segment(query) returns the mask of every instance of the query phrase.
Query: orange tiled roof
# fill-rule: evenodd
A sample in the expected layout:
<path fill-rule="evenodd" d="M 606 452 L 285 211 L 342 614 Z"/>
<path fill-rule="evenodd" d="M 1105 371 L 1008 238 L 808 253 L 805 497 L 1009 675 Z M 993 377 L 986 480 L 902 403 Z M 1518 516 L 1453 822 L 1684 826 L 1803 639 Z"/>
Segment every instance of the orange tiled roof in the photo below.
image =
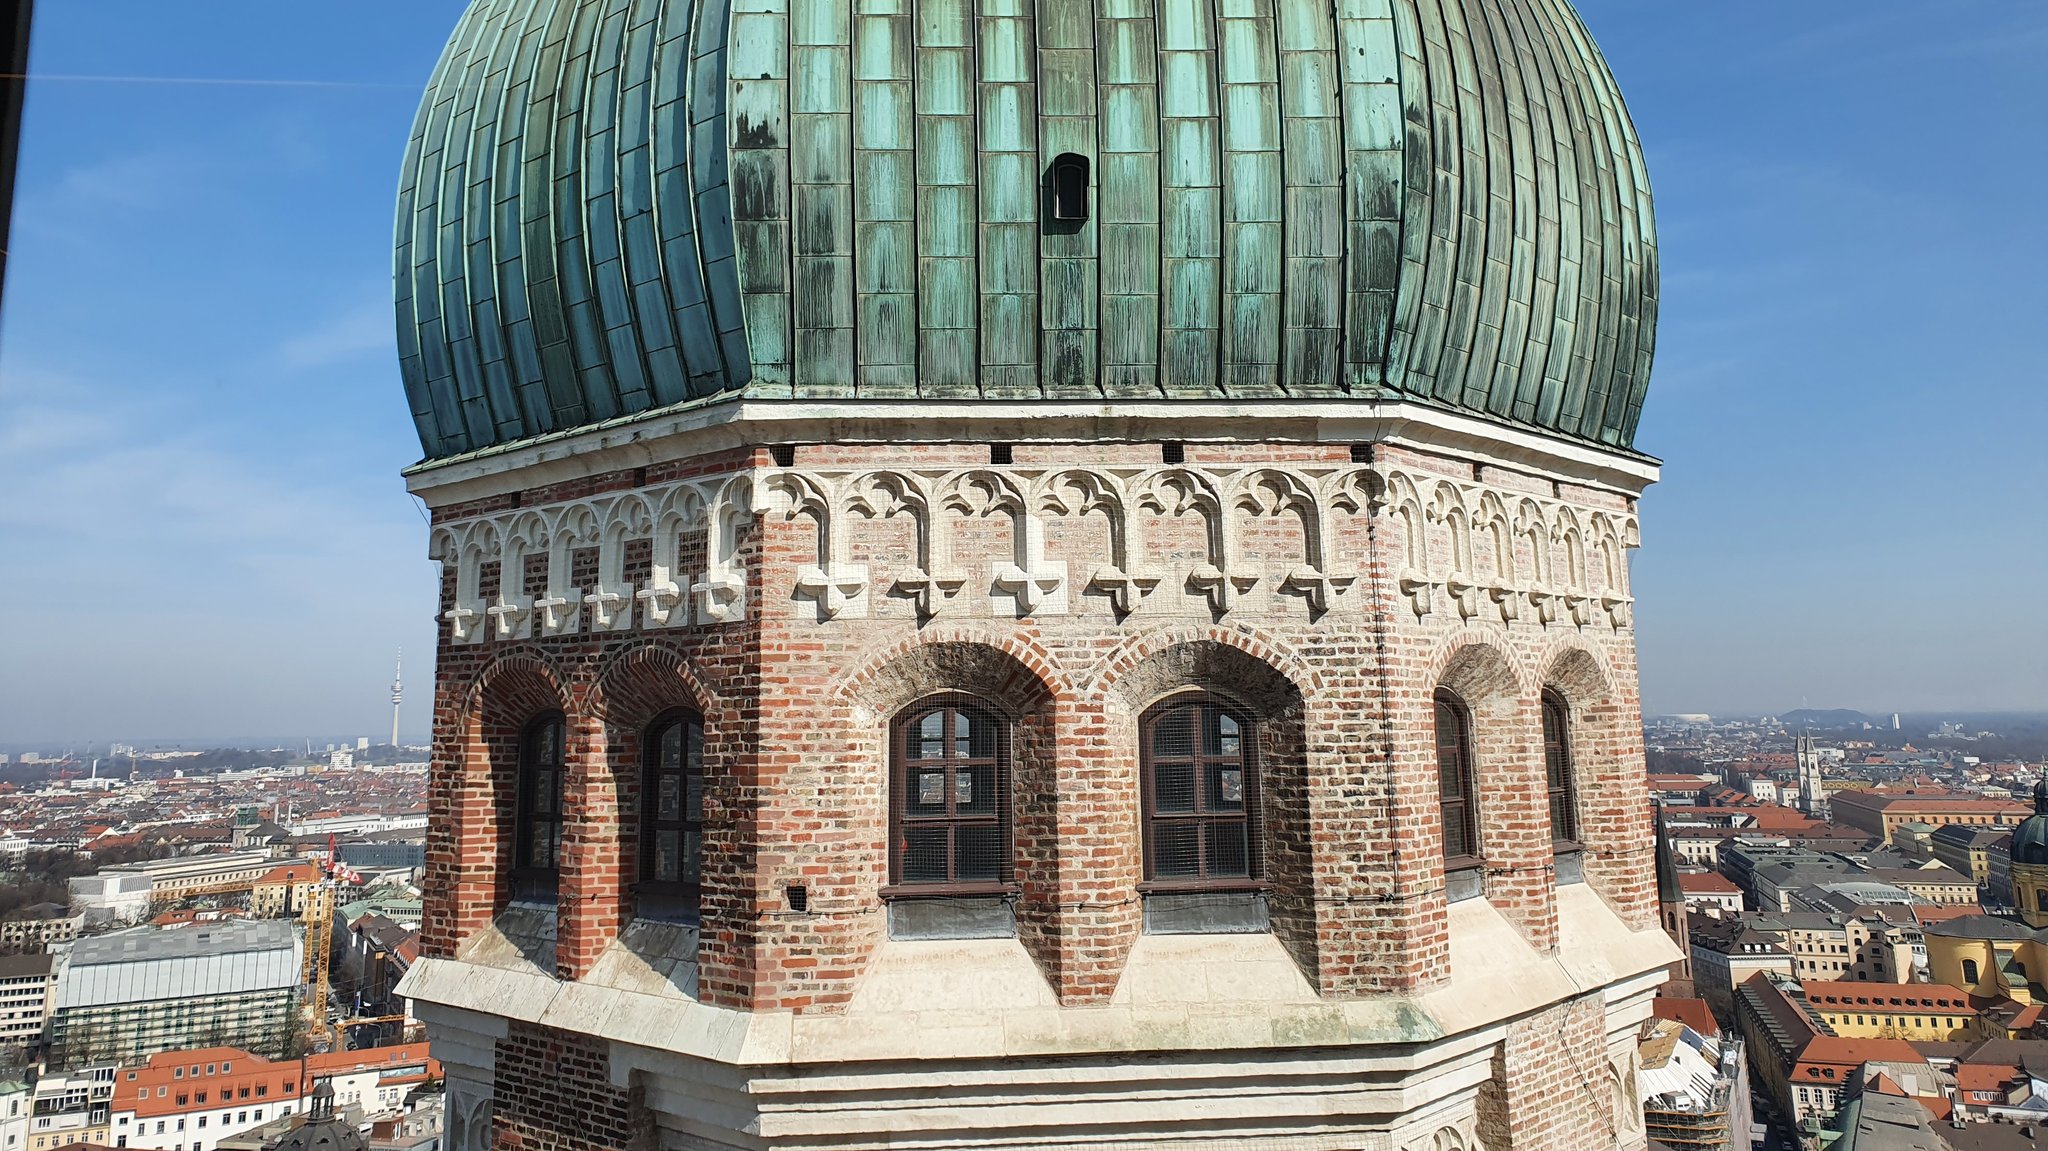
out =
<path fill-rule="evenodd" d="M 1699 1034 L 1708 1037 L 1718 1037 L 1720 1030 L 1705 1000 L 1696 998 L 1659 997 L 1652 1001 L 1653 1017 L 1679 1022 Z"/>
<path fill-rule="evenodd" d="M 1790 1076 L 1791 1082 L 1839 1087 L 1850 1080 L 1855 1069 L 1869 1062 L 1926 1063 L 1924 1057 L 1909 1043 L 1903 1040 L 1882 1038 L 1854 1039 L 1823 1035 L 1809 1040 Z"/>
<path fill-rule="evenodd" d="M 1718 873 L 1708 872 L 1686 873 L 1682 872 L 1678 876 L 1680 888 L 1684 893 L 1709 894 L 1738 894 L 1742 891 L 1738 885 Z"/>

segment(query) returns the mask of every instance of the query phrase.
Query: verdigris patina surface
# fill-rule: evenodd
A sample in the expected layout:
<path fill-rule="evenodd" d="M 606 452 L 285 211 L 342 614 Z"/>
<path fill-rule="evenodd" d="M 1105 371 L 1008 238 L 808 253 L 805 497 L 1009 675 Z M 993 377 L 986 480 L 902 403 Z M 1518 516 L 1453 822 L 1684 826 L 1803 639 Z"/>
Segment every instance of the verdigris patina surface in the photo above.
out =
<path fill-rule="evenodd" d="M 1620 448 L 1630 447 L 1649 374 L 1658 293 L 1654 233 L 1644 160 L 1612 76 L 1565 0 L 680 0 L 478 0 L 465 15 L 430 87 L 403 170 L 395 279 L 405 383 L 427 457 L 434 459 L 733 393 L 761 399 L 935 398 L 948 400 L 1414 398 Z M 1069 153 L 1088 162 L 1085 219 L 1054 220 L 1045 182 L 1055 159 Z"/>

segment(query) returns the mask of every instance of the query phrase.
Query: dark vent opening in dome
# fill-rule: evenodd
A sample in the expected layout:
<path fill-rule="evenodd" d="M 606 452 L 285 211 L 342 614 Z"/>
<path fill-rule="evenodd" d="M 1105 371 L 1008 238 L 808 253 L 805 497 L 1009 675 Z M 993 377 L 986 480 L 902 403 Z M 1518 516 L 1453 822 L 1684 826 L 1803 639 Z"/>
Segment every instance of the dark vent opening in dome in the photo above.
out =
<path fill-rule="evenodd" d="M 1004 443 L 996 443 L 989 446 L 991 464 L 1008 465 L 1013 462 L 1012 444 Z"/>
<path fill-rule="evenodd" d="M 1161 454 L 1162 462 L 1168 464 L 1182 464 L 1185 460 L 1185 449 L 1183 444 L 1178 442 L 1166 442 L 1161 444 Z"/>
<path fill-rule="evenodd" d="M 1046 170 L 1046 229 L 1057 234 L 1070 234 L 1079 230 L 1089 217 L 1090 162 L 1084 156 L 1069 152 L 1055 157 Z"/>
<path fill-rule="evenodd" d="M 1373 462 L 1374 454 L 1373 444 L 1368 443 L 1352 443 L 1349 449 L 1350 462 L 1358 464 L 1369 464 Z"/>
<path fill-rule="evenodd" d="M 778 467 L 785 468 L 794 467 L 794 445 L 780 444 L 769 447 L 772 462 Z"/>

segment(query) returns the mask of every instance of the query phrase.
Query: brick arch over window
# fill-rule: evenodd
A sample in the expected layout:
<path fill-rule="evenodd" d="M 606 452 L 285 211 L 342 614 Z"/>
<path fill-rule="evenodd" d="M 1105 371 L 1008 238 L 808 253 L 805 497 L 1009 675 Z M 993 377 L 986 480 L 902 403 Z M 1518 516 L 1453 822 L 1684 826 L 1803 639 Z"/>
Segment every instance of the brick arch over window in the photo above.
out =
<path fill-rule="evenodd" d="M 1525 681 L 1509 653 L 1491 639 L 1466 638 L 1443 649 L 1428 702 L 1432 710 L 1423 720 L 1425 732 L 1435 732 L 1435 691 L 1448 691 L 1462 704 L 1470 726 L 1469 742 L 1477 808 L 1478 856 L 1483 860 L 1485 895 L 1540 948 L 1548 948 L 1555 940 L 1552 845 L 1548 822 L 1548 790 L 1543 771 L 1538 688 Z M 1424 755 L 1434 778 L 1436 755 L 1433 744 Z"/>
<path fill-rule="evenodd" d="M 500 655 L 484 666 L 462 691 L 454 722 L 438 725 L 429 799 L 431 814 L 426 866 L 428 902 L 423 914 L 422 948 L 431 955 L 451 955 L 458 944 L 486 926 L 508 901 L 521 740 L 533 718 L 552 711 L 573 715 L 563 677 L 546 657 L 533 650 L 517 650 Z M 573 744 L 574 722 L 568 725 Z"/>
<path fill-rule="evenodd" d="M 853 741 L 841 762 L 856 766 L 837 786 L 845 793 L 859 829 L 853 845 L 862 858 L 847 871 L 862 875 L 861 889 L 847 894 L 860 901 L 873 901 L 889 879 L 887 847 L 891 731 L 899 715 L 923 701 L 943 697 L 963 697 L 977 701 L 1003 720 L 1007 729 L 1012 877 L 1024 894 L 1016 906 L 1018 938 L 1057 987 L 1062 963 L 1059 886 L 1061 849 L 1058 732 L 1070 693 L 1043 650 L 992 641 L 970 633 L 932 636 L 893 649 L 842 682 L 837 697 L 852 712 L 851 723 L 832 725 Z M 876 915 L 876 938 L 878 942 L 882 917 Z"/>
<path fill-rule="evenodd" d="M 733 919 L 749 878 L 736 873 L 732 814 L 711 802 L 715 795 L 730 794 L 737 765 L 731 762 L 742 741 L 732 737 L 735 722 L 689 659 L 663 643 L 637 643 L 613 655 L 597 670 L 586 702 L 592 731 L 588 778 L 580 796 L 585 817 L 569 830 L 571 847 L 566 858 L 585 897 L 577 903 L 576 968 L 583 971 L 635 915 L 635 884 L 640 881 L 640 822 L 646 738 L 655 722 L 679 715 L 697 716 L 703 724 L 707 841 L 716 827 L 716 839 L 703 849 L 708 861 L 715 850 L 721 862 L 720 923 Z M 706 951 L 724 946 L 710 941 L 706 930 Z"/>
<path fill-rule="evenodd" d="M 1541 661 L 1540 686 L 1567 704 L 1586 880 L 1625 920 L 1640 927 L 1655 921 L 1655 890 L 1642 878 L 1651 875 L 1654 844 L 1643 747 L 1635 694 L 1618 686 L 1621 681 L 1598 652 L 1577 642 L 1565 642 L 1548 651 Z"/>
<path fill-rule="evenodd" d="M 1118 755 L 1112 762 L 1139 762 L 1142 717 L 1157 705 L 1182 693 L 1205 693 L 1243 710 L 1255 723 L 1258 780 L 1257 855 L 1262 859 L 1273 931 L 1313 983 L 1318 975 L 1317 921 L 1314 900 L 1314 848 L 1308 766 L 1307 702 L 1300 687 L 1277 667 L 1252 652 L 1214 638 L 1200 638 L 1158 647 L 1109 675 L 1103 683 L 1104 694 L 1115 705 L 1105 709 L 1107 740 Z M 1134 848 L 1140 837 L 1134 821 L 1141 808 L 1134 771 L 1113 824 Z"/>

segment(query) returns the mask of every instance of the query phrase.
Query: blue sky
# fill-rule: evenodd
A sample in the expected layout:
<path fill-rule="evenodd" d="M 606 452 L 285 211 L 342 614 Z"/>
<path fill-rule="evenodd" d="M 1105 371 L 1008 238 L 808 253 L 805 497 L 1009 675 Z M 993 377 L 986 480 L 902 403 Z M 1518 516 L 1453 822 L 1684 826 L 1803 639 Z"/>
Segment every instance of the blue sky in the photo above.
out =
<path fill-rule="evenodd" d="M 0 355 L 0 591 L 14 613 L 0 646 L 0 743 L 253 735 L 375 735 L 389 723 L 384 693 L 395 648 L 409 651 L 407 733 L 425 733 L 434 586 L 421 513 L 396 474 L 419 454 L 398 385 L 389 306 L 390 202 L 417 94 L 461 6 L 460 1 L 50 0 L 39 6 L 33 71 L 41 75 L 315 81 L 319 86 L 38 80 L 31 87 Z M 1752 713 L 1807 704 L 1872 709 L 2048 709 L 2048 465 L 2042 339 L 2048 77 L 2048 5 L 1998 0 L 1720 0 L 1714 4 L 1588 0 L 1580 6 L 1620 78 L 1650 158 L 1662 239 L 1664 306 L 1656 373 L 1638 445 L 1668 461 L 1648 499 L 1635 571 L 1645 709 Z"/>

